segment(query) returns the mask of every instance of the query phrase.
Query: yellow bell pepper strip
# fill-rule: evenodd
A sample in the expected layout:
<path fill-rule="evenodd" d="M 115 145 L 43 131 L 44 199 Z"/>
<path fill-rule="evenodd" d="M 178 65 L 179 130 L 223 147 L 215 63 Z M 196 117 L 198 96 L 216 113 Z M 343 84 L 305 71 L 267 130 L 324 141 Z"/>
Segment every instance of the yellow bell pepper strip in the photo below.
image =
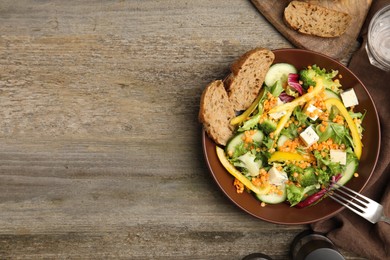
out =
<path fill-rule="evenodd" d="M 246 120 L 251 114 L 254 111 L 258 104 L 260 100 L 263 95 L 262 93 L 265 91 L 262 91 L 255 100 L 246 111 L 245 111 L 240 115 L 236 117 L 233 118 L 230 122 L 231 125 L 236 125 Z"/>
<path fill-rule="evenodd" d="M 275 151 L 268 160 L 268 162 L 272 162 L 279 161 L 277 162 L 294 161 L 306 161 L 308 158 L 305 157 L 300 154 L 296 153 L 289 152 Z"/>
<path fill-rule="evenodd" d="M 334 105 L 345 119 L 347 123 L 351 133 L 354 145 L 354 152 L 359 160 L 360 158 L 362 153 L 362 149 L 363 145 L 361 141 L 359 132 L 356 125 L 345 107 L 341 101 L 335 98 L 332 98 L 325 100 L 325 104 L 328 105 Z"/>
<path fill-rule="evenodd" d="M 270 110 L 269 113 L 272 113 L 284 111 L 290 111 L 294 110 L 294 108 L 307 102 L 314 98 L 317 95 L 322 91 L 324 90 L 324 86 L 322 80 L 323 79 L 318 78 L 316 80 L 315 78 L 316 84 L 316 85 L 311 92 L 309 92 L 297 98 L 290 102 L 275 107 Z"/>
<path fill-rule="evenodd" d="M 286 113 L 279 121 L 273 135 L 274 140 L 277 140 L 277 138 L 279 135 L 281 131 L 289 120 L 292 114 L 292 110 L 290 110 L 286 112 Z"/>
<path fill-rule="evenodd" d="M 261 187 L 256 186 L 248 179 L 227 160 L 224 150 L 220 147 L 216 145 L 216 150 L 217 156 L 219 159 L 221 163 L 227 171 L 242 183 L 249 189 L 255 193 L 258 194 L 265 194 L 269 193 L 270 189 L 270 185 L 265 185 Z"/>

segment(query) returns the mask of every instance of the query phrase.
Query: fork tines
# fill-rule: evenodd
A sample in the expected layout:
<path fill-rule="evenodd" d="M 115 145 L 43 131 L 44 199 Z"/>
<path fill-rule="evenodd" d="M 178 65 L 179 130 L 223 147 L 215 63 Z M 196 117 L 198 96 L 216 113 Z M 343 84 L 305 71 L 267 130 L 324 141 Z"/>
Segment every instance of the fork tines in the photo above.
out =
<path fill-rule="evenodd" d="M 331 186 L 327 190 L 327 195 L 334 200 L 358 214 L 364 214 L 368 204 L 370 203 L 370 199 L 366 198 L 362 196 L 358 193 L 347 187 L 338 184 L 334 182 L 333 182 Z"/>
<path fill-rule="evenodd" d="M 347 187 L 338 184 L 333 182 L 327 189 L 326 194 L 331 198 L 352 211 L 359 215 L 363 217 L 372 223 L 376 223 L 382 221 L 390 224 L 390 218 L 385 216 L 384 211 L 382 205 L 369 198 L 368 198 L 363 195 L 358 193 Z"/>

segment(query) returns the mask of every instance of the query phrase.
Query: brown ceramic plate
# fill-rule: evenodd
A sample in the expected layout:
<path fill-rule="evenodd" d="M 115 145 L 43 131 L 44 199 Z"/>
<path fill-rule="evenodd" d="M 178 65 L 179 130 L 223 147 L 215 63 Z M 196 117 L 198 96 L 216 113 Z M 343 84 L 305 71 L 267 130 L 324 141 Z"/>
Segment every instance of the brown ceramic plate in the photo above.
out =
<path fill-rule="evenodd" d="M 281 49 L 273 51 L 275 55 L 275 59 L 274 63 L 284 62 L 293 64 L 299 70 L 309 65 L 316 64 L 322 68 L 338 70 L 342 76 L 341 83 L 344 89 L 354 88 L 359 100 L 359 104 L 354 111 L 367 112 L 363 122 L 364 132 L 362 141 L 364 146 L 358 170 L 359 174 L 359 178 L 353 178 L 345 185 L 356 191 L 362 191 L 372 174 L 378 159 L 380 147 L 380 130 L 378 114 L 372 99 L 362 82 L 347 68 L 337 61 L 327 56 L 307 50 L 295 49 Z M 204 153 L 207 164 L 212 175 L 218 185 L 228 198 L 240 208 L 250 214 L 260 219 L 274 223 L 283 224 L 305 224 L 314 222 L 331 217 L 343 209 L 340 205 L 328 198 L 313 206 L 301 209 L 294 208 L 284 203 L 262 207 L 260 205 L 260 201 L 255 198 L 254 195 L 249 193 L 237 194 L 233 184 L 233 178 L 225 169 L 218 160 L 216 153 L 216 144 L 203 132 L 202 140 Z"/>

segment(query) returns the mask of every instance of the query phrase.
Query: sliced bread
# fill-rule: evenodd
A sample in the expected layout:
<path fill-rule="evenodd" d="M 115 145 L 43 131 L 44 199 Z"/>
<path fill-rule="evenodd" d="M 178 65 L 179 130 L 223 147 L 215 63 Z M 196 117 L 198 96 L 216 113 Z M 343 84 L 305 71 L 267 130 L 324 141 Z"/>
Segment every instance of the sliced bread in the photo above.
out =
<path fill-rule="evenodd" d="M 347 29 L 351 21 L 351 17 L 349 14 L 330 9 L 314 4 L 298 1 L 291 1 L 284 11 L 284 20 L 287 26 L 303 34 L 313 35 L 321 37 L 337 37 L 343 34 Z"/>
<path fill-rule="evenodd" d="M 264 48 L 256 48 L 242 55 L 237 61 L 232 64 L 231 69 L 232 74 L 230 75 L 226 81 L 226 85 L 229 98 L 235 111 L 239 111 L 247 109 L 258 95 L 264 81 L 265 76 L 275 57 L 272 51 Z"/>
<path fill-rule="evenodd" d="M 231 138 L 234 128 L 230 123 L 231 119 L 235 116 L 235 112 L 232 105 L 229 100 L 223 81 L 217 80 L 210 83 L 204 90 L 201 97 L 199 116 L 199 120 L 203 125 L 204 129 L 209 136 L 211 138 L 217 143 L 221 145 L 226 145 L 227 141 Z"/>

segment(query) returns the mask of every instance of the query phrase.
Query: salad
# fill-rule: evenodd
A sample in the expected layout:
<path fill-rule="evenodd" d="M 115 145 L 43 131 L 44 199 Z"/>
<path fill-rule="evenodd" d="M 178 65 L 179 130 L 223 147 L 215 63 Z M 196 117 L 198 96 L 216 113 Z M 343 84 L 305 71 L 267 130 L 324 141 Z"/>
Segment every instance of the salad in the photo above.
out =
<path fill-rule="evenodd" d="M 362 137 L 363 129 L 361 124 L 366 113 L 355 112 L 354 108 L 358 105 L 358 100 L 353 89 L 343 90 L 341 84 L 342 76 L 335 70 L 328 71 L 316 65 L 308 66 L 299 71 L 292 65 L 287 63 L 277 63 L 272 65 L 266 75 L 262 90 L 257 98 L 249 108 L 241 114 L 231 120 L 231 124 L 235 126 L 235 132 L 233 136 L 224 148 L 217 146 L 217 155 L 223 165 L 235 178 L 234 185 L 238 193 L 250 191 L 261 201 L 262 205 L 288 202 L 292 206 L 300 208 L 312 205 L 321 200 L 334 181 L 342 186 L 354 176 L 358 177 L 357 170 L 362 151 Z"/>

